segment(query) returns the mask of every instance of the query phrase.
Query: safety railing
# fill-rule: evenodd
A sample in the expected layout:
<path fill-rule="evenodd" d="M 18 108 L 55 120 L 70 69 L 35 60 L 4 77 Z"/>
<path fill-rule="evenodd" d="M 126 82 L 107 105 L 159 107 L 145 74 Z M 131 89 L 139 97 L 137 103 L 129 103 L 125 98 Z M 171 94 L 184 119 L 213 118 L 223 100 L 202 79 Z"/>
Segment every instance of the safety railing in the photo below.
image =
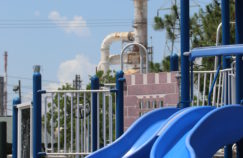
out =
<path fill-rule="evenodd" d="M 106 88 L 100 89 L 99 77 L 95 76 L 91 78 L 91 90 L 42 90 L 41 85 L 41 77 L 39 65 L 34 67 L 33 82 L 33 98 L 32 105 L 30 109 L 32 118 L 30 122 L 31 128 L 29 132 L 30 136 L 30 149 L 28 154 L 31 157 L 36 158 L 45 156 L 48 157 L 71 157 L 75 156 L 77 158 L 84 157 L 90 153 L 95 151 L 109 144 L 122 135 L 124 126 L 123 111 L 123 105 L 124 101 L 123 99 L 124 73 L 121 71 L 116 73 L 116 84 L 105 85 L 109 87 L 111 86 L 114 88 Z M 23 121 L 17 117 L 22 113 L 19 113 L 17 108 L 21 102 L 19 98 L 16 98 L 13 102 L 13 158 L 22 157 L 17 154 L 22 152 L 22 148 L 17 144 L 22 141 L 17 141 L 19 136 L 20 129 L 18 127 L 17 129 L 18 121 Z M 43 142 L 45 146 L 41 146 Z"/>
<path fill-rule="evenodd" d="M 115 101 L 116 95 L 109 90 L 58 90 L 54 91 L 46 91 L 46 93 L 43 97 L 45 101 L 43 119 L 44 129 L 45 151 L 47 155 L 87 155 L 94 150 L 92 148 L 93 131 L 94 131 L 93 126 L 94 123 L 97 125 L 97 149 L 98 149 L 107 145 L 115 140 Z M 96 97 L 97 111 L 97 115 L 92 114 L 94 110 L 93 101 L 94 101 L 93 97 Z M 91 117 L 96 117 L 97 121 L 93 122 L 94 118 Z"/>
<path fill-rule="evenodd" d="M 212 105 L 221 106 L 225 104 L 225 103 L 232 104 L 234 103 L 235 99 L 235 73 L 234 68 L 230 68 L 228 69 L 220 70 L 219 75 L 219 76 L 216 81 L 213 91 L 212 96 Z M 216 74 L 216 70 L 212 71 L 194 71 L 193 74 L 194 77 L 193 96 L 192 106 L 197 105 L 199 106 L 204 105 L 208 105 L 208 98 L 209 92 L 213 82 L 213 80 Z"/>

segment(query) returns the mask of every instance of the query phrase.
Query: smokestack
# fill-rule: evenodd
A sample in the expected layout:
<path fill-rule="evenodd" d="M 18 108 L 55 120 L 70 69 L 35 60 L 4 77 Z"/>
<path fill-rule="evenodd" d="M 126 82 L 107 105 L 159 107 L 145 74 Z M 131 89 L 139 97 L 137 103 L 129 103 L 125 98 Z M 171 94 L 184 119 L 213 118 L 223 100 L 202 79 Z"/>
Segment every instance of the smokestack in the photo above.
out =
<path fill-rule="evenodd" d="M 139 43 L 146 47 L 147 49 L 147 4 L 147 0 L 134 0 L 134 26 L 135 38 L 135 42 Z"/>
<path fill-rule="evenodd" d="M 8 54 L 5 50 L 4 57 L 4 115 L 7 116 L 7 97 L 8 99 L 7 94 L 7 64 Z"/>

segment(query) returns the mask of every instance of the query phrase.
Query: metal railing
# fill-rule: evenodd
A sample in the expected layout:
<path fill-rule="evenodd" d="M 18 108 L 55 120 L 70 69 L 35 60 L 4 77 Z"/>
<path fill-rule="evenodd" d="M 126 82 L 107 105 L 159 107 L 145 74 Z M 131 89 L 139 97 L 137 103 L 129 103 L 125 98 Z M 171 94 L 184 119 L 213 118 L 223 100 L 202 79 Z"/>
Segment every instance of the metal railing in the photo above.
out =
<path fill-rule="evenodd" d="M 234 68 L 230 68 L 228 69 L 220 70 L 219 76 L 216 81 L 216 83 L 213 90 L 212 97 L 212 105 L 221 106 L 225 104 L 227 99 L 228 104 L 233 104 L 235 101 L 235 73 Z M 216 74 L 216 70 L 212 70 L 214 71 L 194 71 L 193 73 L 194 77 L 194 85 L 192 106 L 197 105 L 197 106 L 206 105 L 208 104 L 208 97 L 211 86 L 213 82 L 213 80 Z"/>
<path fill-rule="evenodd" d="M 45 102 L 43 119 L 44 129 L 45 151 L 47 155 L 87 155 L 93 151 L 92 146 L 92 138 L 93 125 L 92 117 L 97 117 L 97 149 L 105 146 L 115 140 L 114 133 L 115 135 L 115 99 L 116 97 L 114 93 L 110 92 L 110 90 L 57 90 L 55 91 L 46 91 L 46 95 L 42 97 L 44 97 Z M 94 116 L 92 112 L 93 110 L 93 94 L 97 94 L 97 116 Z M 51 140 L 48 144 L 48 139 Z"/>
<path fill-rule="evenodd" d="M 140 61 L 140 73 L 143 73 L 143 66 L 144 68 L 143 59 L 145 56 L 146 60 L 146 64 L 145 62 L 146 69 L 146 73 L 145 71 L 146 75 L 149 71 L 149 65 L 148 56 L 148 52 L 147 50 L 142 44 L 138 43 L 131 43 L 127 45 L 122 49 L 121 54 L 120 61 L 121 59 L 121 70 L 123 71 L 124 64 L 123 62 L 123 58 L 125 51 L 126 50 L 130 47 L 132 46 L 136 46 L 139 47 Z"/>
<path fill-rule="evenodd" d="M 109 144 L 122 135 L 124 126 L 123 111 L 123 105 L 124 101 L 123 99 L 124 73 L 121 71 L 116 73 L 116 85 L 112 84 L 113 89 L 100 89 L 99 78 L 95 76 L 91 78 L 91 90 L 49 90 L 51 91 L 42 90 L 41 86 L 42 84 L 40 70 L 40 66 L 34 66 L 33 83 L 33 100 L 31 108 L 32 117 L 31 122 L 32 128 L 30 131 L 31 136 L 30 139 L 30 157 L 35 158 L 44 156 L 49 157 L 71 157 L 75 156 L 76 158 L 83 157 L 94 151 L 103 147 Z M 19 98 L 13 99 L 13 157 L 17 157 L 19 152 L 17 142 L 19 129 L 17 127 L 18 115 L 17 106 L 21 103 Z M 42 147 L 42 142 L 44 142 L 44 151 Z M 45 141 L 41 141 L 43 137 Z"/>

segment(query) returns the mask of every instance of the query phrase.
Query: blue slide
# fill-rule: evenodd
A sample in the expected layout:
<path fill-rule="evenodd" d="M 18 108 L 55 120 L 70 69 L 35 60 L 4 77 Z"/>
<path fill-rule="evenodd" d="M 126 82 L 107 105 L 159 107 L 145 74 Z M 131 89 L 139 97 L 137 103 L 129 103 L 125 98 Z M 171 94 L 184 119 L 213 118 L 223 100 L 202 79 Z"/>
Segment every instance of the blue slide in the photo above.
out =
<path fill-rule="evenodd" d="M 191 107 L 180 110 L 176 108 L 165 108 L 152 111 L 140 118 L 119 138 L 111 144 L 99 150 L 88 156 L 88 158 L 103 158 L 107 157 L 118 158 L 172 158 L 203 158 L 212 157 L 217 151 L 219 149 L 225 145 L 233 143 L 243 138 L 243 126 L 238 123 L 243 120 L 243 106 L 235 105 L 229 105 L 220 108 L 208 107 L 210 106 L 202 107 Z"/>
<path fill-rule="evenodd" d="M 217 151 L 219 149 L 225 145 L 233 143 L 239 140 L 243 137 L 243 127 L 240 123 L 243 119 L 243 106 L 235 105 L 230 105 L 215 109 L 211 107 L 188 108 L 178 115 L 168 122 L 160 132 L 160 136 L 153 145 L 150 155 L 151 158 L 172 158 L 205 158 L 212 157 Z"/>
<path fill-rule="evenodd" d="M 137 120 L 123 135 L 114 142 L 111 144 L 99 150 L 88 156 L 88 158 L 109 158 L 107 157 L 114 158 L 134 158 L 149 157 L 152 146 L 158 136 L 157 134 L 167 121 L 168 119 L 169 118 L 173 116 L 173 114 L 178 113 L 182 111 L 184 111 L 177 108 L 164 108 L 160 109 L 154 110 L 153 111 L 146 114 Z"/>

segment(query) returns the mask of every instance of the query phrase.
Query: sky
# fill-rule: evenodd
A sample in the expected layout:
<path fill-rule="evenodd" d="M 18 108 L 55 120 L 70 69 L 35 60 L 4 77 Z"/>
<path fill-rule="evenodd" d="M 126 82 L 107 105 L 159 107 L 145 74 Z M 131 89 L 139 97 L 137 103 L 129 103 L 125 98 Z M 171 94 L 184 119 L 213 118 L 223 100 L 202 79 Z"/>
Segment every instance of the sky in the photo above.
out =
<path fill-rule="evenodd" d="M 60 86 L 60 82 L 71 82 L 76 74 L 80 74 L 84 83 L 89 83 L 89 75 L 94 75 L 96 66 L 100 59 L 100 47 L 103 40 L 108 34 L 115 32 L 122 32 L 133 31 L 132 25 L 133 19 L 133 1 L 131 0 L 73 0 L 43 0 L 39 1 L 29 0 L 22 1 L 16 0 L 10 0 L 6 1 L 1 1 L 0 6 L 0 75 L 3 75 L 4 65 L 4 60 L 3 55 L 4 51 L 8 51 L 8 106 L 9 112 L 11 112 L 12 98 L 18 96 L 12 90 L 14 84 L 15 86 L 20 78 L 22 85 L 22 95 L 24 101 L 29 101 L 31 96 L 33 65 L 41 65 L 41 72 L 43 80 L 43 89 L 54 89 Z M 165 32 L 154 31 L 152 26 L 153 18 L 157 13 L 157 8 L 168 8 L 172 2 L 165 0 L 150 0 L 148 3 L 148 44 L 154 46 L 154 62 L 161 62 L 164 50 L 166 38 Z M 121 50 L 121 43 L 114 43 L 111 48 L 111 54 L 118 54 Z M 211 0 L 192 0 L 191 5 L 197 5 L 204 6 Z M 192 12 L 198 11 L 199 7 L 193 7 Z M 160 14 L 162 16 L 169 11 L 161 11 Z"/>

